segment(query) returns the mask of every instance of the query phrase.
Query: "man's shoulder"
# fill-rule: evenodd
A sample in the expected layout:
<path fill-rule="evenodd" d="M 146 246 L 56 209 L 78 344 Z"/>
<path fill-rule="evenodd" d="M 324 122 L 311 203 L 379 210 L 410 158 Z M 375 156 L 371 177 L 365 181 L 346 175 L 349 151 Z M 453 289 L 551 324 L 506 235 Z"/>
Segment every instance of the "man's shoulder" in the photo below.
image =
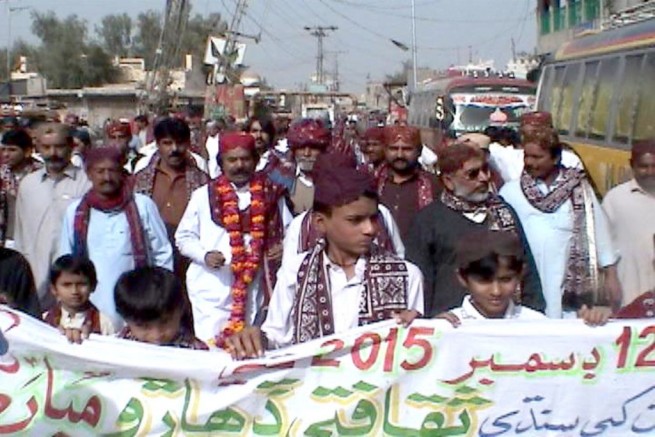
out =
<path fill-rule="evenodd" d="M 633 178 L 632 180 L 625 182 L 614 187 L 607 192 L 604 198 L 604 202 L 613 201 L 618 201 L 623 200 L 623 196 L 633 191 L 633 189 L 638 188 L 636 185 L 636 182 Z"/>
<path fill-rule="evenodd" d="M 37 184 L 42 182 L 43 178 L 45 174 L 45 169 L 46 168 L 42 167 L 26 175 L 21 181 L 20 186 L 28 186 Z"/>

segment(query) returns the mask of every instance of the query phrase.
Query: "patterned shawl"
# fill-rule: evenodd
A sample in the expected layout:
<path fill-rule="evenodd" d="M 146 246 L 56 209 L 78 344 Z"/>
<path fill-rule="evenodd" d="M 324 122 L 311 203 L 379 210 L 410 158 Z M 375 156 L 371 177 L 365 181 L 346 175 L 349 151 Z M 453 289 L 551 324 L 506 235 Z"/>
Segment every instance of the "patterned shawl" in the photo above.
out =
<path fill-rule="evenodd" d="M 301 225 L 297 253 L 300 253 L 308 251 L 316 245 L 322 237 L 316 228 L 313 224 L 312 215 L 312 210 L 309 210 L 303 218 Z M 382 213 L 378 211 L 379 232 L 375 239 L 375 243 L 377 246 L 390 253 L 395 253 L 395 248 L 388 229 Z"/>
<path fill-rule="evenodd" d="M 533 207 L 544 213 L 550 214 L 556 211 L 566 202 L 571 200 L 573 209 L 573 238 L 569 248 L 568 259 L 566 263 L 567 269 L 563 284 L 563 302 L 566 307 L 579 308 L 583 303 L 593 304 L 596 297 L 597 287 L 594 280 L 597 266 L 590 256 L 590 244 L 595 238 L 587 234 L 589 224 L 593 227 L 593 212 L 587 206 L 587 183 L 584 171 L 573 168 L 561 168 L 559 177 L 548 194 L 543 194 L 537 185 L 537 181 L 525 171 L 521 175 L 520 183 L 522 190 L 528 201 Z"/>
<path fill-rule="evenodd" d="M 2 186 L 5 192 L 14 197 L 16 197 L 19 183 L 24 176 L 33 172 L 41 168 L 42 164 L 35 160 L 30 158 L 30 160 L 26 167 L 18 174 L 14 173 L 7 164 L 0 166 L 0 186 Z"/>
<path fill-rule="evenodd" d="M 8 224 L 8 206 L 7 195 L 4 186 L 4 181 L 0 179 L 0 247 L 4 247 L 6 241 L 6 237 Z"/>
<path fill-rule="evenodd" d="M 74 221 L 74 240 L 73 255 L 88 257 L 88 251 L 87 238 L 91 208 L 96 209 L 105 213 L 122 212 L 126 214 L 128 224 L 130 232 L 130 236 L 135 265 L 135 268 L 142 267 L 149 265 L 149 254 L 145 234 L 134 196 L 126 183 L 120 195 L 116 200 L 109 202 L 99 199 L 92 189 L 87 192 L 76 209 Z"/>
<path fill-rule="evenodd" d="M 85 319 L 83 325 L 90 324 L 90 333 L 101 334 L 100 313 L 98 309 L 89 301 L 89 309 L 85 311 Z M 46 313 L 43 318 L 46 323 L 52 327 L 59 328 L 61 322 L 62 312 L 61 303 L 58 303 Z"/>
<path fill-rule="evenodd" d="M 481 203 L 471 203 L 461 198 L 457 197 L 447 190 L 443 190 L 440 197 L 441 202 L 450 209 L 461 214 L 466 213 L 487 212 L 489 221 L 489 230 L 494 231 L 503 231 L 516 232 L 516 220 L 510 208 L 498 195 L 491 193 L 485 202 Z"/>
<path fill-rule="evenodd" d="M 305 342 L 334 333 L 333 311 L 336 303 L 332 302 L 328 273 L 324 262 L 325 252 L 325 241 L 321 240 L 305 258 L 302 263 L 297 278 L 298 291 L 292 314 L 294 333 L 293 344 Z M 391 318 L 394 313 L 407 309 L 407 297 L 409 278 L 405 262 L 393 255 L 374 247 L 366 260 L 366 268 L 364 280 L 364 293 L 360 297 L 359 326 Z"/>
<path fill-rule="evenodd" d="M 134 190 L 149 197 L 152 197 L 157 168 L 162 158 L 157 151 L 152 157 L 148 165 L 134 176 Z M 206 173 L 199 169 L 194 158 L 188 153 L 186 157 L 185 175 L 187 202 L 189 202 L 192 192 L 204 185 L 210 180 Z"/>
<path fill-rule="evenodd" d="M 263 257 L 261 265 L 263 269 L 263 273 L 262 282 L 266 306 L 269 302 L 277 279 L 277 272 L 281 264 L 281 256 L 272 259 L 268 254 L 270 250 L 281 246 L 284 235 L 284 228 L 280 211 L 278 207 L 279 193 L 279 187 L 277 187 L 261 173 L 256 173 L 253 177 L 262 179 L 264 186 L 264 194 L 266 206 L 266 226 Z M 212 220 L 218 226 L 223 227 L 220 200 L 214 185 L 217 181 L 217 178 L 209 182 L 208 187 L 210 208 Z M 250 226 L 249 209 L 240 212 L 241 216 L 240 222 L 242 226 Z M 250 229 L 242 228 L 242 232 L 248 233 Z"/>
<path fill-rule="evenodd" d="M 418 210 L 422 209 L 434 201 L 434 192 L 432 180 L 434 176 L 420 169 L 417 169 L 416 174 L 419 183 L 418 192 Z M 388 165 L 384 164 L 379 169 L 376 174 L 378 190 L 378 195 L 382 196 L 386 184 L 390 177 L 390 171 Z"/>

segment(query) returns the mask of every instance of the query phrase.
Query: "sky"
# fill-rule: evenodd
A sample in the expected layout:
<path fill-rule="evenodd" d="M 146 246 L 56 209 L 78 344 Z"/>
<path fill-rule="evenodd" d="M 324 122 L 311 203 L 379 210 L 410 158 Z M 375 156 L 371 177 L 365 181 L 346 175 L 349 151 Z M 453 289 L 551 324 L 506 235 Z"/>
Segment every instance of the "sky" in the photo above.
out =
<path fill-rule="evenodd" d="M 277 88 L 297 88 L 299 83 L 306 83 L 316 69 L 317 39 L 304 30 L 305 26 L 337 26 L 337 30 L 324 39 L 325 68 L 328 73 L 335 69 L 337 55 L 342 89 L 349 92 L 362 92 L 368 80 L 379 80 L 400 70 L 402 62 L 411 58 L 411 52 L 402 51 L 389 41 L 395 39 L 410 47 L 412 39 L 411 0 L 248 0 L 248 6 L 239 30 L 245 34 L 262 34 L 260 43 L 249 42 L 245 62 Z M 414 0 L 416 11 L 417 54 L 419 67 L 442 68 L 467 62 L 470 51 L 474 60 L 495 60 L 497 67 L 504 67 L 511 56 L 511 42 L 514 38 L 516 51 L 533 51 L 536 44 L 535 2 L 531 0 Z M 6 1 L 13 8 L 27 7 L 39 11 L 54 10 L 61 18 L 74 13 L 88 21 L 90 30 L 107 14 L 127 12 L 132 17 L 147 9 L 164 9 L 165 0 L 5 0 L 0 3 L 0 31 L 0 47 L 8 42 Z M 193 13 L 219 12 L 230 21 L 238 0 L 192 0 Z M 11 14 L 12 39 L 20 37 L 32 42 L 36 41 L 30 29 L 30 10 L 15 10 Z"/>

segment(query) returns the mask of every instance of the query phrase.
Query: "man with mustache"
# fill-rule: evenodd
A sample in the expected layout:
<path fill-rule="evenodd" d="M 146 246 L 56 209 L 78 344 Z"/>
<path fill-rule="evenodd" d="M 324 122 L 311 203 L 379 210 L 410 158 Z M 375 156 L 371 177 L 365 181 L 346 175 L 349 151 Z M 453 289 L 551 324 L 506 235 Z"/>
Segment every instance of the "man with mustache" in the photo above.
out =
<path fill-rule="evenodd" d="M 419 212 L 412 226 L 407 242 L 407 259 L 419 266 L 425 278 L 425 315 L 430 317 L 459 306 L 467 292 L 456 277 L 455 250 L 457 242 L 464 236 L 483 229 L 512 232 L 518 236 L 526 253 L 527 271 L 520 289 L 516 290 L 515 301 L 542 312 L 544 305 L 539 278 L 520 222 L 511 207 L 490 190 L 489 166 L 483 151 L 466 143 L 455 143 L 442 151 L 439 158 L 439 167 L 444 188 L 437 200 Z"/>
<path fill-rule="evenodd" d="M 287 141 L 292 153 L 292 160 L 287 160 L 276 165 L 268 170 L 267 177 L 284 192 L 289 208 L 293 214 L 297 215 L 312 208 L 314 193 L 314 178 L 313 173 L 314 165 L 318 157 L 325 152 L 330 144 L 331 138 L 330 132 L 320 120 L 307 118 L 299 120 L 291 124 L 287 136 Z"/>
<path fill-rule="evenodd" d="M 345 165 L 335 165 L 334 158 L 324 154 L 317 164 L 316 191 L 313 206 L 316 227 L 324 237 L 308 251 L 289 256 L 280 270 L 267 318 L 261 328 L 255 326 L 247 327 L 226 340 L 227 350 L 237 359 L 262 356 L 265 350 L 301 343 L 383 320 L 393 319 L 405 327 L 423 312 L 423 281 L 418 268 L 377 246 L 373 241 L 378 233 L 378 202 L 375 184 L 371 175 L 365 170 Z"/>
<path fill-rule="evenodd" d="M 165 226 L 153 201 L 145 195 L 132 193 L 131 188 L 126 182 L 127 177 L 121 164 L 122 153 L 114 147 L 101 147 L 89 150 L 86 159 L 86 172 L 93 186 L 82 198 L 70 204 L 66 212 L 62 228 L 59 250 L 59 255 L 70 254 L 91 259 L 96 267 L 98 283 L 96 290 L 91 296 L 91 301 L 100 311 L 110 318 L 116 329 L 121 328 L 122 320 L 116 310 L 114 299 L 114 287 L 121 274 L 135 268 L 147 266 L 158 266 L 173 270 L 173 257 L 172 248 L 167 236 Z"/>
<path fill-rule="evenodd" d="M 90 183 L 83 171 L 70 163 L 74 143 L 70 127 L 59 123 L 42 123 L 37 130 L 38 150 L 45 163 L 44 167 L 26 176 L 19 185 L 16 200 L 15 223 L 15 248 L 25 256 L 32 269 L 42 309 L 46 311 L 55 303 L 49 288 L 48 277 L 50 266 L 56 257 L 63 219 L 67 206 L 84 195 L 90 187 Z"/>
<path fill-rule="evenodd" d="M 198 168 L 196 162 L 189 153 L 190 137 L 190 130 L 187 124 L 182 120 L 167 117 L 158 121 L 154 128 L 154 134 L 157 147 L 157 152 L 151 157 L 148 166 L 134 176 L 135 191 L 149 197 L 155 202 L 166 227 L 169 240 L 174 245 L 174 235 L 193 192 L 208 182 L 209 178 L 205 172 Z M 181 256 L 174 247 L 174 271 L 182 281 L 188 265 L 188 259 Z"/>
<path fill-rule="evenodd" d="M 582 170 L 562 166 L 562 145 L 552 135 L 529 137 L 524 145 L 524 169 L 519 179 L 506 183 L 499 193 L 515 210 L 523 225 L 538 268 L 546 305 L 546 315 L 551 318 L 577 318 L 577 311 L 585 305 L 590 308 L 595 305 L 611 305 L 618 308 L 621 301 L 621 290 L 616 265 L 620 256 L 613 244 L 607 218 Z"/>
<path fill-rule="evenodd" d="M 176 244 L 181 254 L 192 260 L 186 275 L 187 290 L 192 307 L 195 336 L 209 344 L 222 346 L 226 336 L 239 331 L 245 326 L 256 323 L 272 292 L 276 271 L 275 266 L 281 256 L 281 251 L 272 249 L 281 246 L 284 227 L 283 217 L 290 216 L 284 204 L 264 175 L 255 171 L 257 157 L 254 136 L 243 132 L 225 132 L 220 137 L 219 163 L 222 171 L 220 176 L 194 191 L 175 234 Z"/>
<path fill-rule="evenodd" d="M 602 206 L 609 219 L 614 242 L 622 257 L 617 265 L 619 278 L 623 291 L 622 305 L 626 306 L 645 293 L 655 289 L 655 139 L 633 143 L 630 164 L 634 175 L 633 179 L 615 187 L 606 194 Z"/>
<path fill-rule="evenodd" d="M 422 147 L 419 130 L 413 127 L 400 126 L 388 126 L 384 128 L 385 162 L 377 174 L 377 185 L 381 203 L 385 205 L 391 212 L 400 230 L 401 236 L 406 243 L 410 226 L 417 212 L 429 205 L 434 200 L 436 192 L 436 177 L 421 169 L 419 159 Z"/>

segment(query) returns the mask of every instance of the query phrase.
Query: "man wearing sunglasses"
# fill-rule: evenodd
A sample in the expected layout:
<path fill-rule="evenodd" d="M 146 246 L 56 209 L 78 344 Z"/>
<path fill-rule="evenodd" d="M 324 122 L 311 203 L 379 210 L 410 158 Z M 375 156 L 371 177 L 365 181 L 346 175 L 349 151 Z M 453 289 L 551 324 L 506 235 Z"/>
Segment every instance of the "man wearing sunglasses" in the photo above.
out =
<path fill-rule="evenodd" d="M 490 171 L 486 156 L 481 149 L 465 142 L 459 142 L 443 150 L 439 158 L 439 168 L 444 189 L 437 200 L 419 212 L 411 227 L 407 243 L 407 259 L 419 266 L 425 278 L 425 315 L 430 317 L 458 306 L 467 292 L 457 280 L 454 251 L 456 243 L 465 236 L 483 229 L 516 233 L 526 253 L 527 265 L 525 277 L 515 294 L 515 301 L 542 312 L 545 306 L 538 274 L 521 224 L 512 208 L 490 189 Z"/>

